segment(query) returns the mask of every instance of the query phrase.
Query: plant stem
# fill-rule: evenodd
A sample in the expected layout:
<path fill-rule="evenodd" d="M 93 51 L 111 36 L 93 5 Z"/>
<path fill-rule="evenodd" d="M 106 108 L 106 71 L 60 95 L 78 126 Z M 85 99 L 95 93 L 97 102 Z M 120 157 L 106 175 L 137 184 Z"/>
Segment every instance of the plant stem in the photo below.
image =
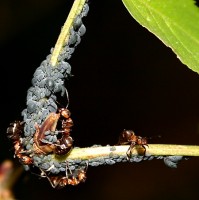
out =
<path fill-rule="evenodd" d="M 79 159 L 84 160 L 88 160 L 97 158 L 110 156 L 110 152 L 112 156 L 116 155 L 121 156 L 126 156 L 126 153 L 129 147 L 129 145 L 124 145 L 122 146 L 106 146 L 102 147 L 102 146 L 83 148 L 74 148 L 71 152 L 67 157 L 61 156 L 54 156 L 55 159 L 62 160 L 66 159 L 77 160 Z M 150 155 L 155 156 L 199 156 L 199 146 L 189 145 L 183 145 L 163 144 L 149 144 L 148 147 L 146 145 L 146 150 L 145 154 L 146 156 Z M 143 147 L 137 145 L 133 150 L 132 152 L 132 156 L 141 155 L 143 155 Z"/>
<path fill-rule="evenodd" d="M 70 30 L 73 24 L 76 17 L 81 11 L 86 1 L 87 0 L 75 0 L 68 16 L 63 26 L 60 34 L 57 41 L 51 57 L 51 61 L 52 66 L 56 66 L 57 61 L 60 54 L 64 45 L 68 40 L 70 35 Z"/>

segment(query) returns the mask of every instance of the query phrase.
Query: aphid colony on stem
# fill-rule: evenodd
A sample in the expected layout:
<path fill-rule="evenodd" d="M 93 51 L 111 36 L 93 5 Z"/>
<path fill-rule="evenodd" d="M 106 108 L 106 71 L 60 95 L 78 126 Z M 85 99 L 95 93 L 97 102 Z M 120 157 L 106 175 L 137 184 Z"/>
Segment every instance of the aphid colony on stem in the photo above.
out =
<path fill-rule="evenodd" d="M 70 134 L 73 123 L 72 119 L 70 117 L 70 111 L 66 108 L 62 108 L 58 109 L 56 102 L 58 92 L 63 98 L 65 94 L 68 96 L 67 90 L 65 87 L 65 80 L 71 77 L 71 67 L 68 61 L 71 57 L 86 31 L 86 29 L 82 21 L 83 17 L 87 16 L 89 10 L 88 1 L 86 1 L 81 11 L 74 20 L 74 22 L 70 28 L 70 33 L 69 40 L 64 43 L 61 51 L 57 59 L 56 66 L 53 65 L 51 61 L 53 50 L 51 48 L 51 54 L 47 56 L 47 57 L 36 70 L 33 76 L 32 83 L 32 87 L 29 88 L 27 94 L 27 108 L 22 111 L 23 122 L 17 121 L 12 122 L 7 130 L 7 134 L 13 143 L 15 151 L 15 155 L 28 171 L 31 168 L 38 167 L 41 171 L 41 173 L 47 177 L 53 187 L 60 187 L 68 184 L 75 185 L 85 180 L 85 171 L 87 168 L 79 169 L 76 165 L 74 171 L 70 169 L 70 165 L 63 161 L 58 161 L 52 160 L 53 155 L 67 155 L 73 147 L 73 140 Z"/>
<path fill-rule="evenodd" d="M 23 132 L 24 122 L 16 121 L 10 124 L 10 125 L 7 130 L 8 137 L 13 140 L 15 151 L 15 155 L 19 158 L 21 159 L 22 164 L 29 164 L 25 162 L 24 163 L 22 158 L 26 156 L 26 154 L 48 154 L 53 152 L 54 153 L 58 155 L 63 155 L 68 153 L 71 149 L 73 144 L 73 140 L 71 136 L 70 135 L 71 127 L 73 126 L 73 122 L 71 118 L 70 117 L 70 111 L 66 108 L 61 108 L 58 113 L 50 113 L 49 115 L 46 119 L 41 126 L 35 124 L 36 131 L 34 135 L 34 139 L 33 148 L 32 150 L 24 150 L 21 138 L 23 137 Z M 60 139 L 57 139 L 56 143 L 48 143 L 43 141 L 45 134 L 48 131 L 53 132 L 57 132 L 61 134 Z M 57 126 L 58 120 L 61 120 L 62 125 L 62 129 L 60 130 L 56 130 Z"/>
<path fill-rule="evenodd" d="M 73 145 L 73 140 L 70 134 L 72 125 L 73 127 L 73 122 L 70 116 L 70 111 L 66 108 L 62 108 L 56 113 L 50 113 L 46 119 L 41 126 L 36 125 L 36 131 L 34 135 L 34 139 L 33 148 L 30 150 L 26 150 L 23 145 L 22 140 L 23 132 L 23 128 L 24 122 L 16 121 L 10 124 L 10 125 L 7 129 L 7 135 L 13 142 L 15 150 L 15 155 L 23 165 L 33 165 L 33 156 L 36 154 L 48 154 L 53 153 L 59 155 L 64 155 L 68 153 L 72 149 Z M 67 164 L 66 166 L 66 175 L 52 175 L 49 173 L 47 174 L 48 170 L 41 170 L 43 176 L 47 177 L 51 184 L 55 188 L 61 188 L 67 185 L 76 185 L 86 180 L 86 173 L 87 167 L 83 169 L 76 169 L 74 175 L 71 170 L 69 170 Z M 56 131 L 61 135 L 59 140 L 55 143 L 50 144 L 42 141 L 47 131 L 55 132 Z M 59 119 L 62 125 L 61 126 L 61 130 L 57 130 L 57 125 Z"/>

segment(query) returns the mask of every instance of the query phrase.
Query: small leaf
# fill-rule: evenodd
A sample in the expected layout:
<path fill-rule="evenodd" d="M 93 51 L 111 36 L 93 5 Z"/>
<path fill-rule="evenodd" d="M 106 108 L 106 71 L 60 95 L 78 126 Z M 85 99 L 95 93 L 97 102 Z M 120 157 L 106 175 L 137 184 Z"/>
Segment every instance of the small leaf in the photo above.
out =
<path fill-rule="evenodd" d="M 172 48 L 172 50 L 176 53 L 178 58 L 191 69 L 199 74 L 199 8 L 195 4 L 194 0 L 122 0 L 125 6 L 133 17 L 143 26 L 153 33 L 166 45 Z"/>

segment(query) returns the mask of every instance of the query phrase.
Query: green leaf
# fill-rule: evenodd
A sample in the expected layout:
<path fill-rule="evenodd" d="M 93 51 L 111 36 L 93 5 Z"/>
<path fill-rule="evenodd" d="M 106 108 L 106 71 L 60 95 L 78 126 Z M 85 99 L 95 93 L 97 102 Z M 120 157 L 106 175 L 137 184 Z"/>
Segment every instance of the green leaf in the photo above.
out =
<path fill-rule="evenodd" d="M 183 63 L 193 70 L 199 73 L 199 8 L 195 4 L 194 0 L 122 0 L 125 6 L 132 16 L 136 20 L 143 26 L 147 28 L 150 32 L 154 33 L 164 44 L 172 48 L 172 49 L 177 55 L 177 56 L 181 61 Z"/>

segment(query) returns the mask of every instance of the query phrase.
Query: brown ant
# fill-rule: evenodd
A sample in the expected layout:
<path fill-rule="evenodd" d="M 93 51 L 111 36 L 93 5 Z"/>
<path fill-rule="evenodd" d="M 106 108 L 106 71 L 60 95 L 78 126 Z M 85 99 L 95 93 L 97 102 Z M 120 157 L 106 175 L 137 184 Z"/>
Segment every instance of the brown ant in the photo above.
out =
<path fill-rule="evenodd" d="M 73 122 L 71 118 L 70 117 L 70 111 L 66 108 L 61 108 L 58 113 L 50 113 L 49 115 L 40 127 L 37 125 L 35 126 L 36 130 L 35 134 L 34 135 L 34 149 L 35 153 L 41 153 L 45 154 L 53 152 L 56 154 L 61 155 L 67 154 L 71 149 L 73 144 L 73 140 L 71 136 L 70 135 L 71 127 L 73 126 Z M 56 130 L 57 124 L 61 117 L 65 119 L 62 119 L 62 129 L 57 132 L 62 133 L 62 137 L 60 139 L 59 138 L 55 144 L 47 144 L 41 141 L 44 137 L 46 131 L 50 131 L 55 132 Z"/>
<path fill-rule="evenodd" d="M 23 146 L 21 142 L 21 140 L 20 140 L 16 142 L 14 146 L 15 150 L 15 156 L 18 157 L 19 161 L 24 165 L 29 165 L 33 164 L 33 159 L 25 154 L 29 153 L 25 150 L 23 150 Z"/>
<path fill-rule="evenodd" d="M 127 151 L 126 153 L 127 157 L 127 159 L 130 159 L 132 155 L 132 150 L 136 147 L 134 146 L 139 145 L 143 147 L 144 151 L 143 155 L 145 156 L 146 151 L 146 147 L 144 146 L 148 146 L 147 138 L 146 137 L 136 136 L 134 132 L 131 130 L 126 130 L 124 129 L 120 135 L 118 144 L 121 145 L 130 144 L 130 146 Z"/>
<path fill-rule="evenodd" d="M 72 137 L 70 135 L 71 127 L 73 126 L 73 122 L 71 118 L 70 117 L 71 113 L 70 112 L 67 108 L 69 104 L 69 98 L 67 89 L 65 89 L 67 100 L 67 104 L 66 108 L 60 108 L 57 113 L 51 112 L 47 117 L 43 123 L 40 127 L 37 124 L 35 125 L 36 131 L 34 135 L 34 143 L 33 145 L 35 154 L 36 153 L 41 153 L 45 154 L 53 152 L 54 153 L 58 155 L 62 155 L 66 154 L 72 149 L 73 141 Z M 57 140 L 57 142 L 53 144 L 46 143 L 41 140 L 44 139 L 46 131 L 56 132 L 61 133 L 61 138 Z M 62 120 L 61 130 L 56 131 L 57 127 L 58 120 Z M 60 104 L 57 100 L 53 99 L 57 104 Z"/>
<path fill-rule="evenodd" d="M 47 173 L 42 170 L 41 176 L 46 177 L 49 181 L 52 187 L 58 189 L 60 189 L 66 186 L 67 185 L 77 185 L 82 182 L 85 182 L 86 178 L 86 173 L 88 166 L 88 162 L 87 162 L 86 166 L 83 170 L 82 168 L 78 169 L 73 173 L 72 173 L 71 169 L 70 171 L 67 164 L 66 167 L 66 174 L 65 176 L 61 175 L 53 176 L 47 175 Z M 69 171 L 69 176 L 68 174 Z"/>
<path fill-rule="evenodd" d="M 71 136 L 70 135 L 71 127 L 73 126 L 73 122 L 71 118 L 70 117 L 71 114 L 69 110 L 65 108 L 60 108 L 62 109 L 59 109 L 60 116 L 64 117 L 64 119 L 62 121 L 62 129 L 58 132 L 62 133 L 62 135 L 61 139 L 58 139 L 58 144 L 56 144 L 55 154 L 62 155 L 66 154 L 67 153 L 71 150 L 73 144 L 73 140 Z"/>
<path fill-rule="evenodd" d="M 9 138 L 14 141 L 13 142 L 15 151 L 15 156 L 18 157 L 19 161 L 24 165 L 29 165 L 33 163 L 33 162 L 32 158 L 26 155 L 27 151 L 25 150 L 24 150 L 22 142 L 20 138 L 23 132 L 24 124 L 24 122 L 19 121 L 15 121 L 12 123 L 10 123 L 10 125 L 7 129 L 7 134 L 8 138 Z"/>

